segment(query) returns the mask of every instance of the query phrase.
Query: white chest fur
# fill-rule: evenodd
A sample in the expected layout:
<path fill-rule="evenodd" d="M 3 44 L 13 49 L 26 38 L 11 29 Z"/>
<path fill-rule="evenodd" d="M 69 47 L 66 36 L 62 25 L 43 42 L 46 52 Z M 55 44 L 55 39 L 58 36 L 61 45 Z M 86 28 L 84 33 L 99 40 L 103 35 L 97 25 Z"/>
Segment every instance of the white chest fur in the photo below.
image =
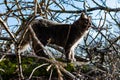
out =
<path fill-rule="evenodd" d="M 75 49 L 77 46 L 81 41 L 81 39 L 82 41 L 84 37 L 88 32 L 88 30 L 86 30 L 82 36 L 83 37 L 79 37 L 81 38 L 77 40 L 71 48 L 70 51 L 69 55 L 69 59 L 73 62 L 74 61 L 76 61 L 75 56 Z"/>

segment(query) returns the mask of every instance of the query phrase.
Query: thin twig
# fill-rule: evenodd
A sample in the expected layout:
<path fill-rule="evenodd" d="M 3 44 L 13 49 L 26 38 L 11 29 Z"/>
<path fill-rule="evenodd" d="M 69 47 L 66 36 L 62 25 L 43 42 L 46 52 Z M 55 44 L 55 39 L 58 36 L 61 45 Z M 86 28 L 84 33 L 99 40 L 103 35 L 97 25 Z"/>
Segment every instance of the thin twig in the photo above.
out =
<path fill-rule="evenodd" d="M 22 69 L 21 60 L 21 55 L 19 51 L 18 52 L 18 47 L 19 46 L 15 45 L 15 51 L 17 55 L 18 65 L 19 73 L 18 71 L 19 79 L 20 80 L 24 80 L 24 77 Z"/>
<path fill-rule="evenodd" d="M 34 11 L 34 15 L 38 14 L 37 13 L 37 8 L 38 0 L 34 0 L 35 7 Z"/>
<path fill-rule="evenodd" d="M 18 42 L 17 41 L 15 37 L 11 32 L 8 26 L 3 20 L 4 19 L 0 18 L 0 22 L 8 33 L 14 42 Z"/>
<path fill-rule="evenodd" d="M 24 19 L 24 16 L 22 12 L 21 7 L 19 4 L 18 0 L 15 0 L 16 4 L 18 9 L 21 9 L 19 10 L 19 14 L 23 15 L 22 16 L 22 19 Z"/>
<path fill-rule="evenodd" d="M 33 69 L 33 70 L 28 79 L 29 80 L 31 79 L 34 72 L 38 69 L 44 66 L 49 64 L 50 63 L 47 63 L 40 65 Z"/>
<path fill-rule="evenodd" d="M 52 74 L 53 73 L 53 69 L 51 69 L 50 76 L 49 75 L 49 80 L 51 80 Z"/>

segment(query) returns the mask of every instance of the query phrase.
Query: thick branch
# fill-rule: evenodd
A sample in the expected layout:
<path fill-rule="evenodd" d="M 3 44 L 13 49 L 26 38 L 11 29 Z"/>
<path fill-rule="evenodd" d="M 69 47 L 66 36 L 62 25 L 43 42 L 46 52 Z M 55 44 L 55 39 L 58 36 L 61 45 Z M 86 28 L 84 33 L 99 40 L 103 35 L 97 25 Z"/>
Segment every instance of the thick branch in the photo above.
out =
<path fill-rule="evenodd" d="M 9 37 L 0 37 L 0 40 L 12 41 L 10 40 L 13 40 Z"/>
<path fill-rule="evenodd" d="M 104 10 L 110 12 L 119 12 L 120 10 L 120 8 L 114 8 L 102 7 L 95 7 L 87 9 L 88 12 L 98 10 Z M 61 13 L 78 13 L 85 12 L 85 10 L 64 10 L 66 11 L 61 10 L 57 10 L 49 9 L 49 11 Z"/>

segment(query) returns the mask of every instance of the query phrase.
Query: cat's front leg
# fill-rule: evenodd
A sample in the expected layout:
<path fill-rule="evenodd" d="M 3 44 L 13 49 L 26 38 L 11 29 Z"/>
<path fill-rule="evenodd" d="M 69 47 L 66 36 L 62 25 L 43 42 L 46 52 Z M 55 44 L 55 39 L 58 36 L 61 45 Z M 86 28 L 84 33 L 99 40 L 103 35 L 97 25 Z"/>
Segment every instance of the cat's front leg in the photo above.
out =
<path fill-rule="evenodd" d="M 71 62 L 75 62 L 76 61 L 75 57 L 75 53 L 73 48 L 71 48 L 69 53 L 68 58 Z"/>

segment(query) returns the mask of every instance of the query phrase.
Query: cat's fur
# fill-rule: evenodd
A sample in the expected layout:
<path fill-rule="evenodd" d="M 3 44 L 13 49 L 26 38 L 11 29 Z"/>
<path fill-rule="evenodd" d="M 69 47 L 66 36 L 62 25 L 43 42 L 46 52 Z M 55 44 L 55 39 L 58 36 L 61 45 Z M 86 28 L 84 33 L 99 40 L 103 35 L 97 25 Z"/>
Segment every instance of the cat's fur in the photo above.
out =
<path fill-rule="evenodd" d="M 73 60 L 74 61 L 75 60 L 74 55 L 74 50 L 75 48 L 81 40 L 81 39 L 88 30 L 90 28 L 91 24 L 91 22 L 90 17 L 87 16 L 83 13 L 81 13 L 81 15 L 79 19 L 73 22 L 75 23 L 71 24 L 63 24 L 54 22 L 49 20 L 43 19 L 33 21 L 31 25 L 37 37 L 43 44 L 44 45 L 51 44 L 55 44 L 64 48 L 65 50 L 65 52 L 67 59 Z M 45 56 L 45 54 L 41 52 L 42 50 L 41 48 L 33 38 L 32 40 L 32 46 L 36 54 L 41 56 Z M 31 31 L 28 31 L 25 38 L 24 37 L 23 45 L 29 41 L 30 41 L 30 36 L 29 38 L 30 32 Z"/>

